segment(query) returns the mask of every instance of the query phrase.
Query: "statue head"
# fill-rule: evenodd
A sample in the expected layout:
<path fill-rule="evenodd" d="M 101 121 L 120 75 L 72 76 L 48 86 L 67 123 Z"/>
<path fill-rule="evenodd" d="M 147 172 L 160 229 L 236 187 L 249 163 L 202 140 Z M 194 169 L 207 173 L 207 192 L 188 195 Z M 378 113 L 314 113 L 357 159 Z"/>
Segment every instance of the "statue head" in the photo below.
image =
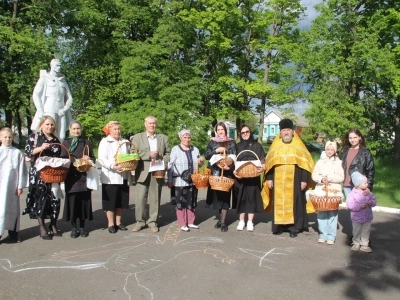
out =
<path fill-rule="evenodd" d="M 59 73 L 61 70 L 61 63 L 59 59 L 52 59 L 50 63 L 51 72 L 52 71 L 53 71 L 57 73 Z"/>

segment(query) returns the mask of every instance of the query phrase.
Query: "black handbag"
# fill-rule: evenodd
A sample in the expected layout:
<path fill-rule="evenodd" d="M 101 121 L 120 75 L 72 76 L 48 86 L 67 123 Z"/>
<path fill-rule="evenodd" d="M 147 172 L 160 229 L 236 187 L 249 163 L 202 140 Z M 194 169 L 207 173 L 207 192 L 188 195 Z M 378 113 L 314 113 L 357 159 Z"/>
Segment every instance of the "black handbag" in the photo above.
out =
<path fill-rule="evenodd" d="M 180 172 L 177 170 L 175 163 L 174 166 L 176 170 L 176 171 L 181 179 L 188 183 L 192 183 L 191 174 L 192 176 L 192 174 L 189 169 L 184 170 L 182 173 L 178 173 Z"/>

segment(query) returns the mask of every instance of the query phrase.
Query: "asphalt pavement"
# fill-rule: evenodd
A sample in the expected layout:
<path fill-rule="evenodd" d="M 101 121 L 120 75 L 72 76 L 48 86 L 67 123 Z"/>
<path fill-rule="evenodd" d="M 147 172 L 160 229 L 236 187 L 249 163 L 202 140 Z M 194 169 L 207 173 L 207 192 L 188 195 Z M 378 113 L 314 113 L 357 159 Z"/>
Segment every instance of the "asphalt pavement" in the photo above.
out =
<path fill-rule="evenodd" d="M 108 233 L 105 213 L 101 209 L 101 192 L 93 192 L 94 221 L 87 222 L 89 237 L 72 239 L 70 235 L 70 225 L 62 220 L 57 224 L 63 235 L 50 241 L 40 240 L 37 220 L 32 220 L 26 215 L 21 217 L 20 244 L 5 243 L 0 244 L 0 276 L 1 280 L 0 299 L 195 299 L 231 300 L 242 299 L 381 299 L 399 299 L 400 285 L 400 241 L 399 236 L 400 214 L 395 213 L 375 212 L 371 233 L 373 253 L 353 252 L 349 248 L 346 232 L 349 223 L 347 211 L 342 207 L 339 212 L 339 228 L 335 245 L 319 244 L 315 214 L 309 215 L 309 232 L 300 233 L 297 238 L 290 238 L 288 232 L 278 236 L 271 235 L 271 214 L 256 214 L 254 232 L 236 231 L 237 217 L 235 211 L 230 211 L 228 217 L 229 231 L 225 233 L 214 228 L 216 211 L 206 208 L 205 201 L 206 190 L 200 190 L 196 222 L 201 228 L 182 233 L 176 221 L 175 209 L 169 202 L 169 188 L 163 188 L 159 222 L 161 231 L 153 234 L 148 228 L 136 233 L 131 231 L 135 220 L 134 213 L 135 186 L 130 189 L 131 206 L 124 213 L 122 221 L 130 230 L 113 234 Z M 25 190 L 20 202 L 23 209 L 26 194 Z"/>

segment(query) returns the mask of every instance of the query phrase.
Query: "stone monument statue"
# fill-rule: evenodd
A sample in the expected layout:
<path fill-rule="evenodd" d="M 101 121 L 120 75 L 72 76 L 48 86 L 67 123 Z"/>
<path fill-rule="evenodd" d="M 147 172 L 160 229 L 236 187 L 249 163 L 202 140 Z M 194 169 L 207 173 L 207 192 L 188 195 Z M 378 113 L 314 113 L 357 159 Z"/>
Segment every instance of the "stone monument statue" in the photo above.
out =
<path fill-rule="evenodd" d="M 56 122 L 56 136 L 60 139 L 61 143 L 64 140 L 68 125 L 72 119 L 72 116 L 70 110 L 72 106 L 73 99 L 64 75 L 60 73 L 61 63 L 58 59 L 53 59 L 50 63 L 51 69 L 49 73 L 45 70 L 40 70 L 40 77 L 34 89 L 32 97 L 36 108 L 36 113 L 32 121 L 31 130 L 36 131 L 41 118 L 46 115 L 51 116 Z"/>

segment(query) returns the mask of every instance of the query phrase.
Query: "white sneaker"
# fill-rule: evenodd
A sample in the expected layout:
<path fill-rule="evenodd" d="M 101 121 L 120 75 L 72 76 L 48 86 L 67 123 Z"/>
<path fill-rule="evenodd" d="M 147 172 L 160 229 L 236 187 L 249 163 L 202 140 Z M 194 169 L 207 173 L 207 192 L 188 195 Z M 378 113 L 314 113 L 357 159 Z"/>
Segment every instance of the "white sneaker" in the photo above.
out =
<path fill-rule="evenodd" d="M 243 221 L 239 221 L 237 228 L 238 231 L 242 231 L 243 230 L 245 226 L 245 222 Z"/>
<path fill-rule="evenodd" d="M 247 222 L 247 226 L 245 227 L 247 227 L 247 231 L 254 231 L 254 224 L 251 222 Z"/>
<path fill-rule="evenodd" d="M 186 226 L 182 226 L 181 229 L 183 231 L 188 232 L 191 230 Z"/>
<path fill-rule="evenodd" d="M 189 224 L 188 227 L 191 228 L 195 229 L 199 229 L 199 226 L 193 224 Z"/>

